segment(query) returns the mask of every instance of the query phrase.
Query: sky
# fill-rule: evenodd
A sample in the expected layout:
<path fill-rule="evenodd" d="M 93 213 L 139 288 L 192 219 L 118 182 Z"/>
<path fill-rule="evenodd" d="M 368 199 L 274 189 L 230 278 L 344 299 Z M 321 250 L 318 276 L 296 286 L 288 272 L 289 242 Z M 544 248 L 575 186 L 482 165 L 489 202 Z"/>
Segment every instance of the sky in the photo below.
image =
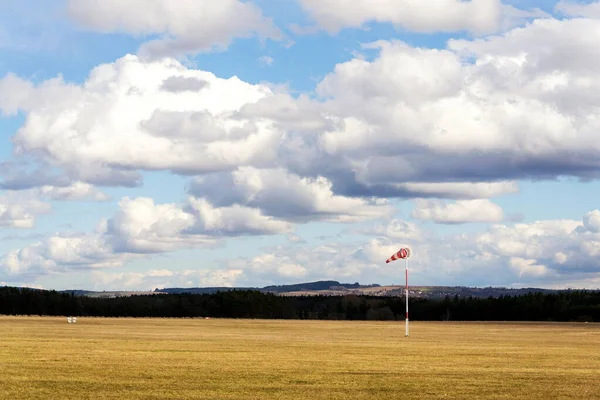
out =
<path fill-rule="evenodd" d="M 0 284 L 51 289 L 148 290 L 167 287 L 260 286 L 322 280 L 383 285 L 404 283 L 404 261 L 384 263 L 399 248 L 410 247 L 410 285 L 570 288 L 600 289 L 600 1 L 504 0 L 352 0 L 154 0 L 2 0 L 0 10 Z"/>

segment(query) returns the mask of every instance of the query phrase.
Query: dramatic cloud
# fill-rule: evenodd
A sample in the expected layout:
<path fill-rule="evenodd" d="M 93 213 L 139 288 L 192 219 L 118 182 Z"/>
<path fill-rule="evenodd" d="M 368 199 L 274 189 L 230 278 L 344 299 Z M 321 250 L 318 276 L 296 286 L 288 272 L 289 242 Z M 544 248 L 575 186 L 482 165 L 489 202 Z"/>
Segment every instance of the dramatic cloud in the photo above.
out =
<path fill-rule="evenodd" d="M 281 34 L 270 18 L 265 17 L 259 7 L 250 1 L 230 0 L 157 0 L 149 2 L 145 0 L 129 0 L 125 2 L 117 0 L 68 0 L 68 10 L 70 17 L 83 26 L 102 33 L 123 32 L 138 36 L 163 35 L 162 37 L 145 43 L 140 50 L 140 54 L 153 57 L 176 56 L 215 49 L 226 49 L 235 38 L 247 38 L 254 37 L 279 39 Z"/>
<path fill-rule="evenodd" d="M 451 204 L 441 201 L 417 199 L 416 206 L 411 215 L 414 218 L 421 220 L 430 220 L 437 223 L 446 224 L 457 224 L 473 222 L 501 222 L 504 218 L 504 213 L 501 207 L 493 203 L 486 199 L 466 200 L 459 200 Z"/>
<path fill-rule="evenodd" d="M 510 6 L 503 5 L 500 0 L 433 0 L 429 1 L 409 0 L 385 1 L 363 0 L 354 0 L 350 2 L 346 0 L 299 0 L 303 7 L 317 23 L 321 27 L 333 34 L 344 28 L 359 28 L 370 22 L 389 23 L 408 30 L 422 33 L 468 31 L 475 34 L 489 34 L 511 25 L 525 18 L 546 15 L 539 10 L 525 11 L 516 9 Z"/>

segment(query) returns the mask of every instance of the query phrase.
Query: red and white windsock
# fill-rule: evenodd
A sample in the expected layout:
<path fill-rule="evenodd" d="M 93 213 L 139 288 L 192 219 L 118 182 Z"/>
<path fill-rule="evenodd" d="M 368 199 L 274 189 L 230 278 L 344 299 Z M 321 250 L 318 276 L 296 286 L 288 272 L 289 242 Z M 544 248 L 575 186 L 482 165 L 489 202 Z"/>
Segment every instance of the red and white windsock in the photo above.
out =
<path fill-rule="evenodd" d="M 401 248 L 397 253 L 393 254 L 390 258 L 386 260 L 386 264 L 396 260 L 401 259 L 405 259 L 409 257 L 410 257 L 410 249 L 408 248 Z"/>
<path fill-rule="evenodd" d="M 405 271 L 406 285 L 405 289 L 406 307 L 405 330 L 406 328 L 405 336 L 409 336 L 409 312 L 408 305 L 409 307 L 408 298 L 409 294 L 408 285 L 408 258 L 410 257 L 411 253 L 409 248 L 401 248 L 399 251 L 386 260 L 386 264 L 396 260 L 401 259 L 405 259 Z"/>

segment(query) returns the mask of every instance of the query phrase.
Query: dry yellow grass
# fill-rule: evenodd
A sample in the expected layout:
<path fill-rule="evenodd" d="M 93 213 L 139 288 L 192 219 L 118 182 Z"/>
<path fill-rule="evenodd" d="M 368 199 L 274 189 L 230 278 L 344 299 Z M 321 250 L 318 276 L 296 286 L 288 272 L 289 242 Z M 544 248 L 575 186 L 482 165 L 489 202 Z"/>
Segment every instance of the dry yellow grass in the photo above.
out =
<path fill-rule="evenodd" d="M 66 318 L 0 317 L 0 399 L 359 399 L 600 399 L 600 326 L 596 324 L 506 324 L 484 323 L 411 323 L 411 337 L 404 338 L 404 322 L 266 321 L 262 320 L 116 319 L 79 318 L 77 324 L 67 324 Z"/>

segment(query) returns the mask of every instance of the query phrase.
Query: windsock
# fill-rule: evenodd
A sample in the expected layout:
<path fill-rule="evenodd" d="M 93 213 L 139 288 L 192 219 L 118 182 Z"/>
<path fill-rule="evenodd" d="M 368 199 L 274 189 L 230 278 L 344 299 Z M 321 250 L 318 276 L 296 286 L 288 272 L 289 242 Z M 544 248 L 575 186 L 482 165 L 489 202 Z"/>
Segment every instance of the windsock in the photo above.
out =
<path fill-rule="evenodd" d="M 410 257 L 410 249 L 408 248 L 401 248 L 397 253 L 393 254 L 390 258 L 386 260 L 386 263 L 391 263 L 389 262 L 394 261 L 400 259 L 404 259 Z"/>

